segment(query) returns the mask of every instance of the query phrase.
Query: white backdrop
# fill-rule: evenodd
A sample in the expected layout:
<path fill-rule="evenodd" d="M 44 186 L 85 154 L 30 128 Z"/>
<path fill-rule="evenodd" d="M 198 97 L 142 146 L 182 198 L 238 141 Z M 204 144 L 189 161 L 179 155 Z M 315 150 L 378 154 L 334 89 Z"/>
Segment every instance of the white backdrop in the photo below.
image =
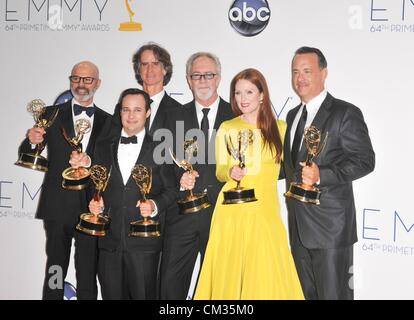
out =
<path fill-rule="evenodd" d="M 131 63 L 132 54 L 140 45 L 153 40 L 170 51 L 174 65 L 173 77 L 166 90 L 183 104 L 193 99 L 185 79 L 185 61 L 195 51 L 211 51 L 220 57 L 222 64 L 222 80 L 219 93 L 227 100 L 230 80 L 240 70 L 251 66 L 261 70 L 268 80 L 274 106 L 281 119 L 299 102 L 290 85 L 290 62 L 295 49 L 304 45 L 319 47 L 327 56 L 329 73 L 326 87 L 334 96 L 353 103 L 361 108 L 367 122 L 377 159 L 375 172 L 354 183 L 357 209 L 359 242 L 355 246 L 354 282 L 356 299 L 413 299 L 414 242 L 411 179 L 410 161 L 414 156 L 410 135 L 414 113 L 411 94 L 413 69 L 414 4 L 409 0 L 269 0 L 270 18 L 264 31 L 255 37 L 243 37 L 231 27 L 228 16 L 233 0 L 137 0 L 129 2 L 136 14 L 132 20 L 142 23 L 142 31 L 122 32 L 118 30 L 119 23 L 130 20 L 123 0 L 0 0 L 0 102 L 1 125 L 0 218 L 0 299 L 40 299 L 45 264 L 44 233 L 41 221 L 33 219 L 43 174 L 12 165 L 17 160 L 17 148 L 34 119 L 25 110 L 27 102 L 39 97 L 50 105 L 61 91 L 68 89 L 68 78 L 72 65 L 81 60 L 92 60 L 100 67 L 102 84 L 96 95 L 96 104 L 111 113 L 122 89 L 136 86 Z M 266 1 L 246 0 L 247 6 Z M 280 184 L 280 198 L 285 186 Z"/>

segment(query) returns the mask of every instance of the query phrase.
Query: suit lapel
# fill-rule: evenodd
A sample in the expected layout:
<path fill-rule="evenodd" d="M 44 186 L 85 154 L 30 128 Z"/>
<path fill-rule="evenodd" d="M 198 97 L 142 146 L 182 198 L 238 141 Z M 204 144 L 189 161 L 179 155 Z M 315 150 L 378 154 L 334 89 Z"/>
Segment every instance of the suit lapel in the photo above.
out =
<path fill-rule="evenodd" d="M 140 152 L 136 161 L 135 164 L 144 164 L 147 157 L 148 152 L 151 151 L 151 141 L 148 136 L 148 134 L 146 134 L 144 138 Z M 131 184 L 135 185 L 135 182 L 131 175 L 130 175 L 127 182 L 127 185 Z"/>
<path fill-rule="evenodd" d="M 165 105 L 167 102 L 166 98 L 167 94 L 165 92 L 164 95 L 160 102 L 158 109 L 154 117 L 154 119 L 150 128 L 149 127 L 149 121 L 147 122 L 148 124 L 146 128 L 149 135 L 153 136 L 154 131 L 162 127 L 165 115 L 164 114 L 165 109 Z"/>
<path fill-rule="evenodd" d="M 327 97 L 325 99 L 321 105 L 316 115 L 311 124 L 311 126 L 314 126 L 321 131 L 322 135 L 324 133 L 323 130 L 325 123 L 327 120 L 330 114 L 330 105 L 331 107 L 333 97 L 328 93 Z M 307 156 L 307 151 L 306 144 L 303 142 L 299 152 L 298 157 L 301 161 L 305 161 Z"/>
<path fill-rule="evenodd" d="M 74 137 L 75 135 L 73 122 L 72 109 L 72 105 L 71 100 L 70 100 L 61 107 L 61 112 L 60 110 L 61 116 L 61 120 L 62 128 L 64 128 L 69 137 Z"/>
<path fill-rule="evenodd" d="M 113 174 L 117 176 L 123 186 L 123 180 L 119 165 L 118 158 L 118 151 L 120 135 L 120 131 L 119 134 L 116 135 L 112 137 L 110 144 L 110 156 L 111 162 L 113 165 Z"/>
<path fill-rule="evenodd" d="M 151 142 L 147 134 L 146 134 L 144 138 L 144 139 L 139 155 L 137 159 L 136 164 L 143 163 L 146 158 L 146 156 L 150 148 Z"/>
<path fill-rule="evenodd" d="M 85 152 L 89 154 L 93 154 L 93 148 L 91 147 L 95 145 L 95 143 L 96 139 L 98 135 L 98 131 L 99 133 L 104 124 L 104 118 L 101 113 L 99 108 L 97 108 L 95 104 L 94 106 L 96 109 L 95 108 L 95 113 L 94 118 L 92 131 L 89 140 L 88 145 Z"/>
<path fill-rule="evenodd" d="M 328 118 L 330 114 L 330 109 L 332 104 L 333 98 L 328 92 L 327 96 L 323 102 L 316 115 L 311 125 L 312 125 L 321 130 L 324 128 L 325 123 Z"/>
<path fill-rule="evenodd" d="M 209 153 L 209 162 L 214 161 L 215 159 L 215 142 L 217 131 L 219 128 L 222 122 L 228 118 L 227 114 L 228 114 L 229 110 L 227 110 L 228 106 L 220 97 L 220 101 L 219 103 L 217 112 L 213 128 L 214 129 L 212 133 L 211 137 L 209 141 L 208 151 Z"/>
<path fill-rule="evenodd" d="M 226 105 L 222 99 L 220 97 L 220 103 L 219 101 L 218 109 L 216 117 L 213 128 L 217 131 L 224 119 L 226 119 Z M 211 141 L 213 138 L 212 136 Z"/>
<path fill-rule="evenodd" d="M 193 100 L 191 104 L 185 107 L 184 113 L 184 117 L 185 119 L 184 123 L 188 123 L 189 127 L 185 129 L 187 130 L 195 128 L 200 129 L 200 125 L 198 121 L 195 103 L 195 100 Z"/>

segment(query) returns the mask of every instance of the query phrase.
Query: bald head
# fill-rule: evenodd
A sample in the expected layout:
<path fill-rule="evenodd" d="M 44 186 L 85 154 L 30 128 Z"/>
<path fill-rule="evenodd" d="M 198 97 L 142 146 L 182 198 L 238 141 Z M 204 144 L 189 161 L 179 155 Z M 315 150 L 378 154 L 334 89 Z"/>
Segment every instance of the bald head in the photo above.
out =
<path fill-rule="evenodd" d="M 71 91 L 73 95 L 77 102 L 84 106 L 87 106 L 93 103 L 93 98 L 96 91 L 99 87 L 102 81 L 99 78 L 99 70 L 97 66 L 93 63 L 89 61 L 82 61 L 74 65 L 72 69 L 70 80 Z"/>
<path fill-rule="evenodd" d="M 74 75 L 78 69 L 80 69 L 89 70 L 93 76 L 94 78 L 99 79 L 99 70 L 97 66 L 93 63 L 90 61 L 81 61 L 73 66 L 71 74 Z"/>

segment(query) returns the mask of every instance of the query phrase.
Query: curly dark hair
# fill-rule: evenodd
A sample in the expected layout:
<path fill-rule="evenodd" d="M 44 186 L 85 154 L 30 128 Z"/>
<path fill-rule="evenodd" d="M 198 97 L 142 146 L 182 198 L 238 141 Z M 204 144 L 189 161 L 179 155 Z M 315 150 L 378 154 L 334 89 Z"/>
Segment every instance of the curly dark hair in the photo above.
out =
<path fill-rule="evenodd" d="M 166 73 L 164 76 L 163 84 L 164 86 L 168 84 L 172 76 L 173 71 L 173 67 L 170 55 L 166 49 L 155 43 L 149 42 L 139 48 L 137 52 L 135 52 L 132 58 L 133 67 L 135 75 L 136 80 L 142 87 L 143 81 L 140 75 L 139 68 L 140 70 L 140 61 L 142 53 L 146 50 L 149 50 L 153 52 L 158 61 L 162 63 L 164 69 L 165 69 Z"/>

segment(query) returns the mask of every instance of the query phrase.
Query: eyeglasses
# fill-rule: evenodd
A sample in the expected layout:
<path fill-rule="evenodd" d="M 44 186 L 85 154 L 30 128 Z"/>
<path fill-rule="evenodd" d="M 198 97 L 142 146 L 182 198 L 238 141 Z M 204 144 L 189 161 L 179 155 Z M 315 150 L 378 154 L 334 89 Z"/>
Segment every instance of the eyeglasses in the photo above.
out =
<path fill-rule="evenodd" d="M 69 78 L 72 83 L 78 83 L 82 80 L 84 84 L 92 84 L 95 79 L 96 81 L 96 78 L 90 77 L 71 76 Z"/>
<path fill-rule="evenodd" d="M 204 78 L 206 80 L 211 80 L 217 75 L 213 73 L 207 73 L 205 74 L 194 74 L 190 75 L 190 78 L 193 80 L 201 80 L 201 78 Z"/>

